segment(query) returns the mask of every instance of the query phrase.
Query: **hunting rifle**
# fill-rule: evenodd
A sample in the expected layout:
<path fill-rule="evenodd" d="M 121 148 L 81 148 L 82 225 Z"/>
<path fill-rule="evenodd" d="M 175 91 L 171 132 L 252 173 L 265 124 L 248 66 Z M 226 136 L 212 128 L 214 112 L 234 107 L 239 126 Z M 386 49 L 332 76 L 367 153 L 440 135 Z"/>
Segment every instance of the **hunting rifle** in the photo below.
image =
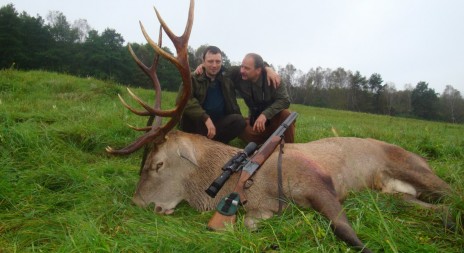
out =
<path fill-rule="evenodd" d="M 247 201 L 244 191 L 245 184 L 267 159 L 281 142 L 284 136 L 284 133 L 287 129 L 295 120 L 298 115 L 296 112 L 292 112 L 273 134 L 265 142 L 251 158 L 247 160 L 246 164 L 237 168 L 242 170 L 240 177 L 234 189 L 234 191 L 222 199 L 218 204 L 215 213 L 208 223 L 208 228 L 212 230 L 219 230 L 224 229 L 225 225 L 229 223 L 231 224 L 235 223 L 237 210 L 239 204 L 245 205 Z"/>

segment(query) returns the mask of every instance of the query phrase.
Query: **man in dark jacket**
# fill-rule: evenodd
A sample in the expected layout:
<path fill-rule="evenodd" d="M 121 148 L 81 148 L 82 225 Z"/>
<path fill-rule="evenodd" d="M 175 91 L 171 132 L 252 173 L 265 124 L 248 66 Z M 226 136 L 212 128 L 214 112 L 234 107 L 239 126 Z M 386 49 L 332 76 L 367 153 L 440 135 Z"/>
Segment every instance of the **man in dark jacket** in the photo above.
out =
<path fill-rule="evenodd" d="M 270 136 L 291 113 L 288 109 L 290 104 L 289 96 L 283 84 L 276 87 L 268 84 L 264 62 L 261 56 L 257 54 L 251 53 L 245 56 L 240 67 L 232 67 L 229 73 L 231 79 L 234 83 L 235 87 L 243 98 L 249 109 L 249 116 L 245 130 L 239 137 L 247 142 L 252 141 L 262 145 Z M 294 123 L 287 128 L 284 137 L 285 142 L 290 143 L 294 143 L 295 125 Z"/>
<path fill-rule="evenodd" d="M 236 95 L 234 85 L 230 79 L 223 76 L 222 61 L 222 57 L 221 50 L 214 46 L 208 46 L 203 53 L 203 66 L 204 70 L 202 74 L 198 74 L 192 73 L 192 92 L 189 100 L 184 110 L 179 126 L 182 131 L 204 135 L 211 139 L 227 143 L 242 133 L 246 124 L 236 100 Z M 182 87 L 178 94 L 182 94 Z M 178 95 L 177 101 L 180 99 Z"/>

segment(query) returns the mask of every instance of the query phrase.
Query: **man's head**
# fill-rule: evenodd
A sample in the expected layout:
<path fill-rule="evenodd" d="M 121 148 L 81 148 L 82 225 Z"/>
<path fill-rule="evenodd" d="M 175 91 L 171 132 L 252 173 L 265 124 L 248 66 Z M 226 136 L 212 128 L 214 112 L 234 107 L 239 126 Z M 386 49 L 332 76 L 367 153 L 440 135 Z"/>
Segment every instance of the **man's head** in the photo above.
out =
<path fill-rule="evenodd" d="M 222 56 L 221 51 L 218 47 L 214 46 L 209 46 L 204 50 L 203 55 L 203 65 L 205 68 L 206 75 L 211 78 L 215 78 L 221 69 L 222 63 Z"/>
<path fill-rule="evenodd" d="M 264 69 L 264 62 L 261 56 L 257 54 L 253 53 L 249 53 L 244 57 L 240 70 L 241 75 L 243 80 L 252 80 L 250 81 L 256 82 Z"/>

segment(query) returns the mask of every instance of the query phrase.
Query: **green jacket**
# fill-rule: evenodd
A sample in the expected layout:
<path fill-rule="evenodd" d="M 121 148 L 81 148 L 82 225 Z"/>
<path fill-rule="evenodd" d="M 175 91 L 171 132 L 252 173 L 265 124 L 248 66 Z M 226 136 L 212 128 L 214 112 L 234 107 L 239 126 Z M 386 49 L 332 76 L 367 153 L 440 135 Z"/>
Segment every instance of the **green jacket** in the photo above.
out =
<path fill-rule="evenodd" d="M 192 92 L 184 110 L 182 117 L 187 117 L 193 120 L 201 120 L 205 121 L 209 117 L 206 113 L 202 106 L 205 100 L 208 86 L 211 82 L 210 78 L 206 76 L 205 72 L 204 70 L 202 75 L 197 75 L 194 73 L 191 74 L 192 84 Z M 230 79 L 225 77 L 221 73 L 217 75 L 216 79 L 220 82 L 225 102 L 225 111 L 226 115 L 233 114 L 241 114 L 241 112 L 236 99 L 236 95 L 233 83 Z M 176 104 L 178 103 L 183 90 L 183 86 L 182 84 L 177 95 Z"/>
<path fill-rule="evenodd" d="M 228 75 L 234 83 L 235 87 L 243 98 L 249 109 L 249 116 L 252 116 L 254 110 L 257 117 L 261 113 L 265 115 L 267 119 L 272 119 L 277 114 L 283 110 L 289 108 L 290 102 L 288 94 L 284 85 L 282 83 L 277 89 L 272 86 L 269 86 L 264 71 L 262 76 L 254 83 L 249 80 L 243 80 L 240 73 L 240 67 L 231 67 L 228 72 Z"/>

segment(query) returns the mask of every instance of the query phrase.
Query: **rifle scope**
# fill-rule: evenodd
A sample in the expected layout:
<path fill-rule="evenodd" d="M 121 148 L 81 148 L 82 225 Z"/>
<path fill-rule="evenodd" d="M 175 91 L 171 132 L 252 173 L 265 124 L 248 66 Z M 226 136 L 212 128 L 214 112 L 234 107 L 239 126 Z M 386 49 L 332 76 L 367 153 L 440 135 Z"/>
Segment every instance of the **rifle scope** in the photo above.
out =
<path fill-rule="evenodd" d="M 217 178 L 214 181 L 205 192 L 211 197 L 214 198 L 233 172 L 239 171 L 249 156 L 254 153 L 257 148 L 257 144 L 253 142 L 249 142 L 244 150 L 238 153 L 233 157 L 224 165 L 222 169 L 223 171 L 221 175 Z"/>

